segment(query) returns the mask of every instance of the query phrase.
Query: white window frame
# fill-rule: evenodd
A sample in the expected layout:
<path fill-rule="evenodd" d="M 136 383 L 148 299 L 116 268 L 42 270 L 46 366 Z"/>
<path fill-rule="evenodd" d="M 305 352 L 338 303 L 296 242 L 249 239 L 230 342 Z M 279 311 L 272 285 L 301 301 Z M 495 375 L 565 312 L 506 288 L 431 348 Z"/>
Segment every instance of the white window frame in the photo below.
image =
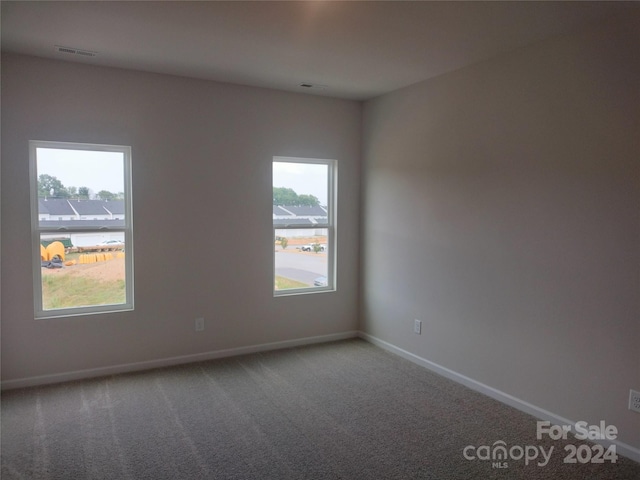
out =
<path fill-rule="evenodd" d="M 36 319 L 42 319 L 134 310 L 133 236 L 131 161 L 131 147 L 114 145 L 92 144 L 31 140 L 29 144 L 31 207 L 31 219 L 33 272 L 34 314 Z M 78 307 L 71 307 L 45 310 L 43 306 L 42 283 L 42 272 L 40 250 L 41 234 L 61 232 L 54 227 L 41 227 L 39 222 L 38 199 L 37 148 L 108 152 L 123 153 L 124 184 L 124 227 L 105 226 L 97 227 L 79 226 L 71 228 L 65 228 L 64 233 L 96 233 L 123 232 L 125 239 L 125 302 L 120 304 L 95 305 Z"/>
<path fill-rule="evenodd" d="M 318 164 L 327 165 L 327 224 L 316 224 L 308 226 L 295 224 L 273 226 L 272 233 L 272 241 L 275 240 L 277 230 L 300 229 L 316 230 L 321 227 L 327 229 L 327 247 L 328 251 L 327 262 L 327 286 L 323 287 L 313 286 L 308 287 L 282 290 L 275 290 L 276 263 L 275 248 L 273 255 L 272 289 L 275 297 L 305 294 L 312 294 L 336 291 L 337 287 L 336 271 L 337 249 L 336 213 L 337 195 L 337 174 L 338 164 L 337 160 L 310 158 L 273 156 L 272 167 L 274 162 L 287 163 Z M 273 183 L 273 170 L 271 178 Z"/>

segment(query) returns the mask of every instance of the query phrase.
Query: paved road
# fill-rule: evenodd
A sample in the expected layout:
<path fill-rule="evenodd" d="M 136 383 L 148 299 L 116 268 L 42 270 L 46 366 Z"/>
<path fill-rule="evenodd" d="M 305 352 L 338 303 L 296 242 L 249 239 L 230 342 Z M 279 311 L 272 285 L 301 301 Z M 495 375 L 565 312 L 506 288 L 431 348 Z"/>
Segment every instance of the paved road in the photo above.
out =
<path fill-rule="evenodd" d="M 316 278 L 320 276 L 327 276 L 327 254 L 304 253 L 294 250 L 283 250 L 277 249 L 275 256 L 275 270 L 277 275 L 302 282 L 311 285 Z"/>

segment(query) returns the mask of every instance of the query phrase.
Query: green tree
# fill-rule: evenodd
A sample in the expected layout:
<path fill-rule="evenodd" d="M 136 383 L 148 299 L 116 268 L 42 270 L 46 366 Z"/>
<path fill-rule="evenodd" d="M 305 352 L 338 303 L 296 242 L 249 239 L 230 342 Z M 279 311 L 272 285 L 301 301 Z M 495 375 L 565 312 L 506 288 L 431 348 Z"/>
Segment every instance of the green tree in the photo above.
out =
<path fill-rule="evenodd" d="M 89 188 L 84 186 L 78 188 L 78 197 L 84 199 L 89 199 Z"/>
<path fill-rule="evenodd" d="M 97 193 L 97 197 L 102 200 L 106 200 L 108 201 L 113 200 L 116 198 L 116 194 L 113 193 L 105 190 L 102 190 Z"/>
<path fill-rule="evenodd" d="M 273 187 L 273 205 L 298 205 L 298 195 L 293 189 L 284 187 Z"/>
<path fill-rule="evenodd" d="M 302 194 L 298 195 L 298 202 L 297 204 L 301 206 L 318 206 L 320 203 L 319 199 L 313 195 L 307 194 Z"/>
<path fill-rule="evenodd" d="M 283 250 L 287 248 L 288 244 L 288 239 L 285 237 L 281 237 L 280 242 L 281 246 L 283 249 Z"/>
<path fill-rule="evenodd" d="M 77 188 L 74 186 L 69 186 L 68 188 L 67 186 L 67 191 L 70 197 L 77 197 L 78 193 Z"/>
<path fill-rule="evenodd" d="M 319 199 L 313 195 L 309 194 L 297 194 L 293 189 L 284 187 L 273 187 L 273 205 L 305 206 L 316 206 L 320 205 Z"/>
<path fill-rule="evenodd" d="M 38 178 L 38 196 L 41 197 L 68 198 L 70 195 L 66 188 L 57 177 L 46 174 L 41 174 Z"/>

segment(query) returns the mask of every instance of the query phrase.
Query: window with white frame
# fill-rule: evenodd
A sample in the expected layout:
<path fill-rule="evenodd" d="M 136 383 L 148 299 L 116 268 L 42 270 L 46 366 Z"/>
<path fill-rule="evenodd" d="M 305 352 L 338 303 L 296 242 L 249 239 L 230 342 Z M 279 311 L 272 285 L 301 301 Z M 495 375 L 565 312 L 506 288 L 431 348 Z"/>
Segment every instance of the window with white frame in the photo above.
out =
<path fill-rule="evenodd" d="M 39 141 L 30 141 L 31 199 L 35 318 L 44 318 L 128 310 L 133 309 L 133 256 L 131 174 L 131 149 L 127 146 L 119 146 Z"/>
<path fill-rule="evenodd" d="M 274 295 L 330 291 L 335 290 L 335 261 L 336 257 L 335 238 L 335 192 L 337 168 L 335 160 L 328 160 L 282 157 L 273 157 L 273 212 L 274 250 Z"/>

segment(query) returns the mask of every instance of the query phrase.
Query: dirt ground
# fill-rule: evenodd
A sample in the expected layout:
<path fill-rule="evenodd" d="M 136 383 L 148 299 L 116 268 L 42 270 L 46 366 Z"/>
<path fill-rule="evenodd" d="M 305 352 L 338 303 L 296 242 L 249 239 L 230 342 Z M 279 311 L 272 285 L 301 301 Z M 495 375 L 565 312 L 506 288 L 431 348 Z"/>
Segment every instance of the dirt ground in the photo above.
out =
<path fill-rule="evenodd" d="M 287 249 L 282 249 L 279 241 L 275 242 L 276 250 L 279 251 L 285 251 L 288 253 L 295 253 L 307 255 L 315 255 L 326 256 L 326 252 L 304 252 L 299 249 L 304 245 L 316 243 L 327 244 L 327 237 L 297 237 L 288 239 Z"/>
<path fill-rule="evenodd" d="M 81 276 L 85 278 L 91 278 L 99 280 L 110 281 L 121 279 L 125 279 L 125 265 L 124 258 L 120 258 L 89 264 L 78 264 L 71 266 L 66 266 L 60 269 L 54 269 L 42 268 L 42 272 L 43 276 L 48 275 L 68 275 Z"/>
<path fill-rule="evenodd" d="M 87 278 L 92 278 L 98 280 L 111 281 L 121 279 L 125 279 L 125 263 L 123 258 L 88 264 L 78 264 L 71 266 L 66 266 L 61 269 L 54 269 L 42 268 L 42 276 L 55 275 L 68 275 L 81 276 Z M 304 252 L 296 251 L 296 247 L 311 243 L 318 241 L 318 237 L 310 237 L 308 238 L 300 238 L 290 239 L 287 249 L 290 252 L 295 252 L 300 254 L 326 256 L 326 253 Z M 277 243 L 276 248 L 282 249 Z M 326 239 L 321 243 L 326 243 Z"/>
<path fill-rule="evenodd" d="M 288 247 L 295 247 L 313 243 L 320 243 L 327 244 L 327 237 L 297 237 L 288 239 Z M 277 241 L 276 244 L 280 244 Z"/>

